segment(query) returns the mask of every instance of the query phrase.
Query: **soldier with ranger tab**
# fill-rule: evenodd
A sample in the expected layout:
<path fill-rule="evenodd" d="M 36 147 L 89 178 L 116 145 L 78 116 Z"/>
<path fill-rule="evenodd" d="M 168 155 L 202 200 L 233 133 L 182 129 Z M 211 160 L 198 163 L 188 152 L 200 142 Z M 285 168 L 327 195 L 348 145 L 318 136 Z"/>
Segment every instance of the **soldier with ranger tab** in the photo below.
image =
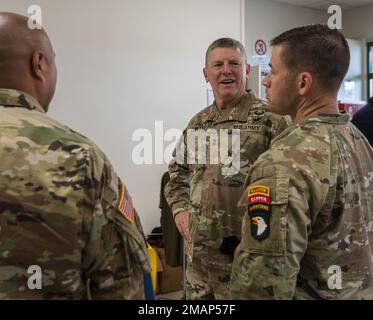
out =
<path fill-rule="evenodd" d="M 215 99 L 214 103 L 203 110 L 193 117 L 183 134 L 181 143 L 186 153 L 176 154 L 169 167 L 170 179 L 165 189 L 165 195 L 173 213 L 177 227 L 186 240 L 187 253 L 186 294 L 188 299 L 229 299 L 229 286 L 233 252 L 239 242 L 244 209 L 236 207 L 243 190 L 244 180 L 250 167 L 259 155 L 269 148 L 272 139 L 288 126 L 288 119 L 270 113 L 266 104 L 255 96 L 251 90 L 245 90 L 250 68 L 247 61 L 244 47 L 240 42 L 230 38 L 221 38 L 211 43 L 206 53 L 204 73 L 206 81 L 211 83 Z M 238 149 L 238 163 L 227 164 L 214 158 L 214 150 L 222 156 L 223 142 L 217 138 L 223 132 L 229 132 L 230 146 L 228 150 L 231 156 Z M 217 133 L 215 137 L 211 134 L 202 144 L 206 149 L 202 152 L 188 137 L 189 132 Z M 206 162 L 198 161 L 198 156 L 206 154 Z M 240 133 L 236 146 L 233 131 Z M 196 162 L 188 161 L 195 152 L 197 156 Z"/>
<path fill-rule="evenodd" d="M 260 156 L 251 168 L 246 183 L 247 189 L 239 203 L 246 208 L 242 229 L 242 240 L 239 254 L 233 259 L 231 293 L 232 299 L 373 299 L 373 151 L 368 142 L 358 129 L 350 123 L 348 115 L 338 113 L 337 94 L 349 66 L 350 56 L 348 44 L 342 33 L 322 25 L 311 25 L 292 29 L 272 39 L 271 71 L 263 80 L 271 110 L 277 114 L 290 115 L 294 125 L 286 130 L 273 141 L 271 148 Z"/>
<path fill-rule="evenodd" d="M 0 13 L 0 220 L 0 299 L 141 299 L 145 298 L 143 275 L 150 272 L 147 250 L 140 222 L 125 184 L 119 178 L 104 153 L 90 140 L 47 116 L 46 112 L 54 94 L 57 75 L 54 51 L 45 30 L 28 30 L 26 17 L 10 13 Z M 29 266 L 37 266 L 41 273 L 41 287 L 29 287 Z"/>

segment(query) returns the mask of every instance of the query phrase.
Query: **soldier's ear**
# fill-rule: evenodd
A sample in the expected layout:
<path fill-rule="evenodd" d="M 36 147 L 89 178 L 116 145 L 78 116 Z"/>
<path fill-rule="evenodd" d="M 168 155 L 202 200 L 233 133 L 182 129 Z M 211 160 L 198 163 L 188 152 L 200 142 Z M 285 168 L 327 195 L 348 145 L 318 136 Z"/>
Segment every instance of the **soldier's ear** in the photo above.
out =
<path fill-rule="evenodd" d="M 206 68 L 203 68 L 203 72 L 205 79 L 207 83 L 209 82 L 206 70 Z"/>
<path fill-rule="evenodd" d="M 250 70 L 251 67 L 250 64 L 245 63 L 246 67 L 245 70 L 246 68 L 245 73 L 245 77 L 248 81 L 249 78 Z"/>
<path fill-rule="evenodd" d="M 31 70 L 32 76 L 41 81 L 45 81 L 45 74 L 47 70 L 48 67 L 46 57 L 44 53 L 43 52 L 38 50 L 38 51 L 33 52 L 31 60 Z"/>
<path fill-rule="evenodd" d="M 297 83 L 298 89 L 299 94 L 303 96 L 308 94 L 310 91 L 312 87 L 313 81 L 313 76 L 308 72 L 302 72 L 298 75 L 297 79 Z"/>

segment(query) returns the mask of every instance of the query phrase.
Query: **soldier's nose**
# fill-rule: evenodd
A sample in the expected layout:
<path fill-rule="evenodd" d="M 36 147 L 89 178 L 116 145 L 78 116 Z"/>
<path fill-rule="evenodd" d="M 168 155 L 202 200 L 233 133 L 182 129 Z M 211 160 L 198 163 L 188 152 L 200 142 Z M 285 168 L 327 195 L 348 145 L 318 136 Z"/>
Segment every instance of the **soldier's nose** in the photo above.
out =
<path fill-rule="evenodd" d="M 262 82 L 263 86 L 267 87 L 268 89 L 270 85 L 270 82 L 268 78 L 268 75 L 267 75 L 263 78 Z"/>
<path fill-rule="evenodd" d="M 229 64 L 224 64 L 223 68 L 222 70 L 223 74 L 230 74 L 231 72 L 231 68 Z"/>

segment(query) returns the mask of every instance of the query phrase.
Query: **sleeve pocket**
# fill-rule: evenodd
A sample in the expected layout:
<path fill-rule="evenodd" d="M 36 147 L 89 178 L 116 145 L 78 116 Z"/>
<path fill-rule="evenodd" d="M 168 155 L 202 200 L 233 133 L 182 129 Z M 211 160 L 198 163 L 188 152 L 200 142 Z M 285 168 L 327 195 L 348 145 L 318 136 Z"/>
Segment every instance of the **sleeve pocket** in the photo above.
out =
<path fill-rule="evenodd" d="M 249 252 L 266 255 L 279 256 L 285 255 L 287 248 L 287 212 L 289 193 L 288 195 L 289 177 L 277 177 L 275 178 L 263 178 L 250 185 L 245 192 L 246 200 L 246 211 L 242 229 L 242 247 Z M 270 199 L 269 210 L 269 217 L 266 217 L 264 226 L 268 229 L 265 237 L 257 236 L 264 230 L 260 230 L 258 224 L 259 220 L 254 217 L 261 217 L 255 213 L 249 213 L 249 206 L 248 201 L 250 189 L 257 186 L 264 186 L 269 188 Z"/>

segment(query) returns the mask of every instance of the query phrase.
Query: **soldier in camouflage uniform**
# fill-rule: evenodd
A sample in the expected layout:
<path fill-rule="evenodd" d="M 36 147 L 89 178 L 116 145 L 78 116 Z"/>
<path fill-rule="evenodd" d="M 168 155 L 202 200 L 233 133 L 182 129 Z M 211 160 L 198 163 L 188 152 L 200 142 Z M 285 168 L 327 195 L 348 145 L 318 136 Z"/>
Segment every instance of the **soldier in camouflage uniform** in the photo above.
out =
<path fill-rule="evenodd" d="M 143 274 L 150 272 L 146 246 L 139 219 L 132 206 L 132 201 L 126 188 L 103 153 L 93 142 L 47 116 L 46 111 L 54 93 L 56 74 L 53 50 L 45 30 L 28 30 L 26 17 L 0 12 L 0 89 L 0 102 L 0 299 L 144 299 Z M 38 266 L 40 274 L 33 273 L 33 266 Z"/>
<path fill-rule="evenodd" d="M 262 154 L 251 168 L 246 184 L 247 188 L 240 202 L 247 209 L 243 223 L 240 251 L 233 262 L 231 291 L 233 299 L 373 299 L 373 257 L 372 253 L 373 235 L 373 151 L 360 131 L 349 122 L 348 116 L 338 113 L 337 94 L 342 81 L 348 69 L 350 56 L 347 42 L 340 32 L 321 25 L 315 25 L 292 29 L 276 37 L 272 42 L 271 71 L 263 81 L 270 105 L 276 113 L 291 115 L 294 125 L 276 138 L 268 151 Z"/>
<path fill-rule="evenodd" d="M 238 41 L 227 38 L 221 38 L 212 43 L 206 52 L 206 65 L 204 72 L 207 81 L 210 81 L 216 101 L 193 117 L 183 135 L 181 152 L 175 153 L 175 160 L 169 165 L 170 180 L 165 189 L 166 197 L 174 215 L 177 227 L 186 240 L 187 266 L 187 284 L 186 289 L 187 299 L 228 299 L 233 250 L 239 241 L 244 209 L 236 207 L 243 190 L 244 179 L 251 165 L 261 153 L 268 149 L 273 138 L 288 126 L 288 120 L 270 113 L 265 103 L 257 98 L 252 91 L 245 91 L 246 82 L 249 72 L 244 48 Z M 222 140 L 211 134 L 204 140 L 206 152 L 197 149 L 203 145 L 196 145 L 196 151 L 192 145 L 192 139 L 188 139 L 188 132 L 199 132 L 208 133 L 215 129 L 218 136 L 224 130 L 228 131 L 229 154 L 234 153 L 233 136 L 235 131 L 240 133 L 237 141 L 239 163 L 227 168 L 222 161 L 215 162 L 211 153 L 211 149 L 222 151 Z M 206 162 L 200 161 L 193 164 L 188 158 L 195 150 L 197 155 L 206 155 Z"/>

